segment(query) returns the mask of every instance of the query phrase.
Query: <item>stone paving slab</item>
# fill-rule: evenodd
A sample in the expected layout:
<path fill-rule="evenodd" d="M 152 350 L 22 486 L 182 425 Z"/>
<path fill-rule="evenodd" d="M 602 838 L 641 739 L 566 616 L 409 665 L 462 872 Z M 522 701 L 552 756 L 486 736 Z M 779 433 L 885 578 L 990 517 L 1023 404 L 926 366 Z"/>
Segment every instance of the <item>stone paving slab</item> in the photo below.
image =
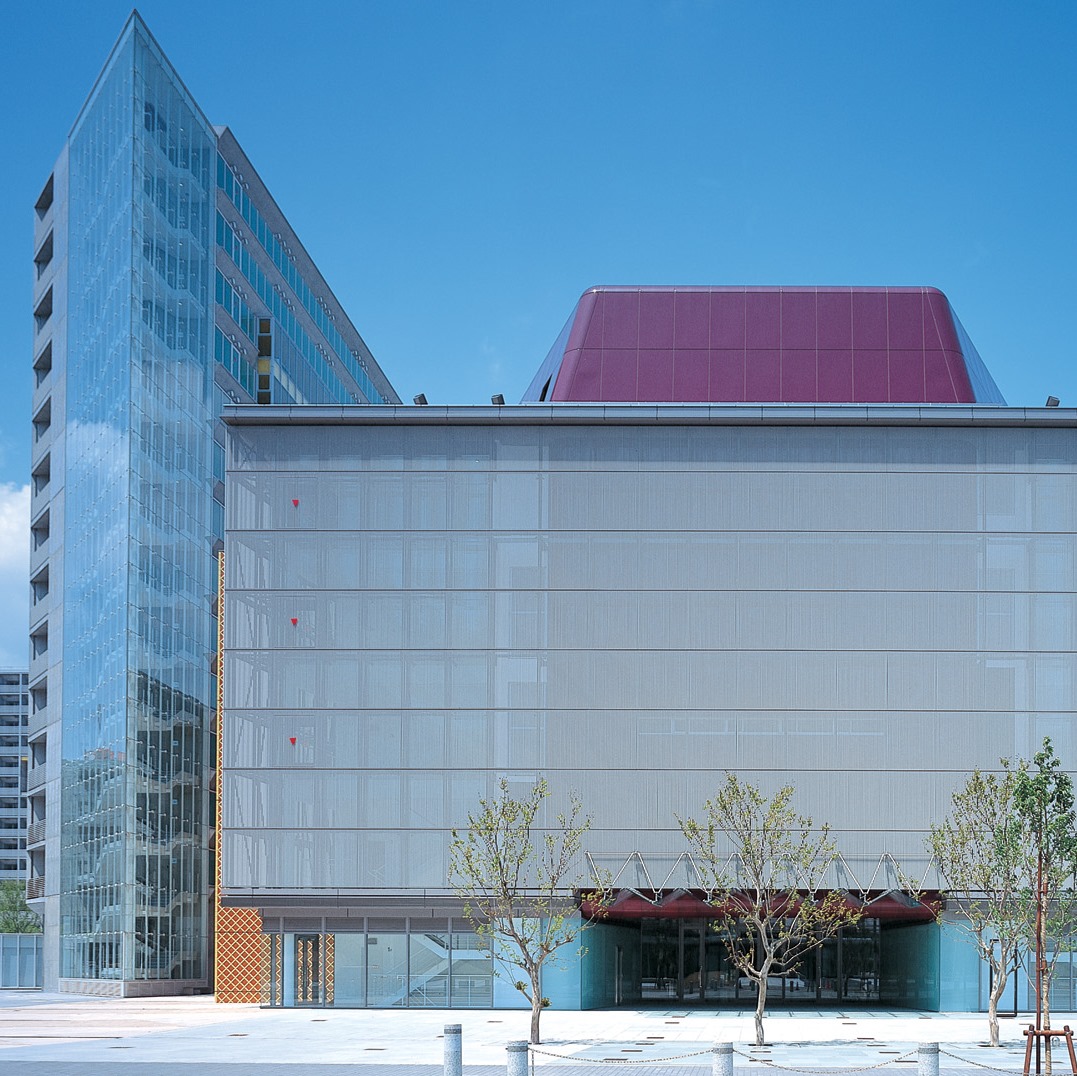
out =
<path fill-rule="evenodd" d="M 518 1010 L 431 1010 L 265 1009 L 251 1005 L 217 1005 L 211 997 L 111 999 L 25 992 L 0 992 L 0 1076 L 117 1076 L 242 1076 L 257 1072 L 277 1076 L 441 1076 L 444 1024 L 462 1024 L 464 1076 L 501 1076 L 505 1070 L 505 1043 L 526 1038 L 530 1013 Z M 534 1057 L 534 1069 L 555 1076 L 604 1076 L 616 1067 L 638 1076 L 703 1076 L 710 1073 L 709 1048 L 716 1042 L 734 1043 L 736 1076 L 773 1069 L 781 1073 L 879 1071 L 883 1076 L 916 1070 L 916 1043 L 943 1042 L 942 1076 L 986 1076 L 990 1072 L 1020 1073 L 1023 1057 L 1022 1030 L 1029 1018 L 1002 1021 L 1003 1050 L 981 1049 L 987 1028 L 984 1014 L 899 1012 L 886 1010 L 770 1010 L 764 1023 L 772 1046 L 755 1049 L 752 1012 L 730 1010 L 622 1009 L 582 1012 L 548 1011 L 543 1017 L 544 1040 Z M 1055 1017 L 1056 1026 L 1077 1020 L 1067 1013 Z M 1069 1071 L 1056 1052 L 1056 1074 Z"/>
<path fill-rule="evenodd" d="M 287 1064 L 269 1062 L 231 1063 L 175 1062 L 164 1063 L 133 1062 L 122 1065 L 122 1076 L 442 1076 L 442 1066 L 430 1064 L 359 1064 L 355 1065 Z M 553 1076 L 606 1076 L 615 1067 L 634 1076 L 710 1076 L 710 1065 L 604 1065 L 558 1065 L 537 1068 Z M 108 1076 L 117 1071 L 104 1061 L 44 1062 L 21 1062 L 10 1070 L 20 1076 Z M 463 1076 L 505 1076 L 505 1065 L 464 1065 Z M 978 1070 L 967 1067 L 942 1065 L 939 1076 L 969 1076 Z M 763 1066 L 738 1066 L 733 1070 L 740 1076 L 747 1076 L 765 1070 Z M 1019 1066 L 1004 1071 L 1014 1076 L 1021 1071 Z M 775 1067 L 774 1073 L 797 1072 L 803 1070 L 788 1070 Z M 1063 1066 L 1055 1071 L 1064 1074 L 1068 1067 Z M 917 1071 L 914 1065 L 905 1071 Z"/>

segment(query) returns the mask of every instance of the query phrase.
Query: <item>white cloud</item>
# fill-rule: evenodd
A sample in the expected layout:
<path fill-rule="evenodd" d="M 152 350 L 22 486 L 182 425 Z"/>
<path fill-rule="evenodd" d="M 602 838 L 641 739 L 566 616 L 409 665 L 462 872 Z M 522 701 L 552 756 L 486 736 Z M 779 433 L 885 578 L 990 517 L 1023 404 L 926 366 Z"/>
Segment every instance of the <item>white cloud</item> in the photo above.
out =
<path fill-rule="evenodd" d="M 26 668 L 28 661 L 29 572 L 29 533 L 30 485 L 19 486 L 11 483 L 0 483 L 0 666 Z"/>

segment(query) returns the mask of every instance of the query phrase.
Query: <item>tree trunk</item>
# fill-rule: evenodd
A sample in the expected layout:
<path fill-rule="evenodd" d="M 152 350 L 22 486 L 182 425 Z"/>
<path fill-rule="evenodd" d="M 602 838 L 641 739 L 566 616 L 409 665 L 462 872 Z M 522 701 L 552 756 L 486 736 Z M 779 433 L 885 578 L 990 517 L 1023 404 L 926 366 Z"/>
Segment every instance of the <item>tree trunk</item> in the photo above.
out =
<path fill-rule="evenodd" d="M 1042 988 L 1043 1029 L 1050 1030 L 1050 1013 L 1049 978 L 1046 972 L 1047 965 L 1045 960 Z M 1052 1040 L 1050 1036 L 1044 1038 L 1044 1070 L 1045 1076 L 1051 1076 L 1052 1070 L 1052 1055 L 1051 1050 Z"/>
<path fill-rule="evenodd" d="M 532 1004 L 530 1031 L 530 1043 L 535 1044 L 540 1044 L 540 1019 L 543 1007 L 542 1001 L 540 969 L 536 968 L 530 975 L 531 982 Z"/>
<path fill-rule="evenodd" d="M 999 1037 L 998 1003 L 1003 994 L 1008 979 L 1007 970 L 996 966 L 993 986 L 989 994 L 989 1004 L 988 1015 L 990 1046 L 995 1047 L 1000 1046 Z"/>
<path fill-rule="evenodd" d="M 1048 909 L 1046 893 L 1040 897 L 1041 904 L 1039 930 L 1039 951 L 1041 964 L 1037 971 L 1042 1013 L 1042 1029 L 1051 1030 L 1049 986 L 1051 977 L 1048 973 L 1047 948 L 1047 933 L 1046 928 Z M 1048 1076 L 1052 1074 L 1051 1036 L 1046 1036 L 1044 1040 L 1044 1073 Z"/>
<path fill-rule="evenodd" d="M 765 1010 L 767 989 L 767 975 L 763 974 L 758 985 L 756 1010 L 755 1011 L 755 1026 L 756 1046 L 761 1046 L 765 1045 L 764 1031 L 763 1026 L 763 1015 Z"/>

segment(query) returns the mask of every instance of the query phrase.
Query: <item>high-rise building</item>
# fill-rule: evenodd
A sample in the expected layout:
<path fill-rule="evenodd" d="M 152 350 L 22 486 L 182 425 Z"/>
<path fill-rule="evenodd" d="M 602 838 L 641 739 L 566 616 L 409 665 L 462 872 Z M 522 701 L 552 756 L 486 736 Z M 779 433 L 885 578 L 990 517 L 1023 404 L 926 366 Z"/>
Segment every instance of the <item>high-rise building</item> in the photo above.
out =
<path fill-rule="evenodd" d="M 26 876 L 27 802 L 25 791 L 29 761 L 27 743 L 28 711 L 27 673 L 23 670 L 0 669 L 0 881 L 24 880 Z"/>
<path fill-rule="evenodd" d="M 399 402 L 392 388 L 228 128 L 211 126 L 137 13 L 131 14 L 35 203 L 30 717 L 32 840 L 27 894 L 45 919 L 45 987 L 129 996 L 207 987 L 213 779 L 210 743 L 215 718 L 216 550 L 223 535 L 224 438 L 218 418 L 225 402 L 355 404 Z"/>

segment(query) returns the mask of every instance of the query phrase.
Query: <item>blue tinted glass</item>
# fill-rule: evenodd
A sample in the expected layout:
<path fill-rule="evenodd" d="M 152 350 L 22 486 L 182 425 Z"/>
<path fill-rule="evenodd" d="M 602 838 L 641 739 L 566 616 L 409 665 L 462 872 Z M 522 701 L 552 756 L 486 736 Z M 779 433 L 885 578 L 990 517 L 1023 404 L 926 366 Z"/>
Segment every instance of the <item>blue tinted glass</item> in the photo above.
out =
<path fill-rule="evenodd" d="M 359 386 L 368 402 L 388 403 L 367 374 L 364 359 L 353 352 L 335 325 L 326 303 L 314 293 L 283 245 L 280 237 L 274 234 L 253 202 L 237 181 L 223 157 L 217 156 L 217 184 L 250 227 L 257 242 L 281 274 L 327 343 L 329 348 Z M 281 303 L 276 292 L 261 275 L 250 255 L 237 244 L 226 248 L 237 265 L 277 316 L 295 342 L 306 352 L 304 342 L 309 339 L 299 326 L 287 303 Z M 218 242 L 223 245 L 229 241 L 222 231 L 223 217 L 217 228 Z M 337 380 L 323 360 L 324 369 L 329 375 L 325 382 L 327 386 Z M 313 354 L 306 354 L 311 362 L 318 353 L 312 349 Z"/>
<path fill-rule="evenodd" d="M 70 265 L 66 504 L 64 579 L 62 928 L 64 977 L 186 980 L 205 977 L 209 808 L 201 783 L 207 766 L 212 694 L 205 650 L 213 635 L 207 598 L 214 586 L 211 527 L 212 234 L 215 192 L 215 138 L 137 18 L 131 24 L 72 137 L 70 149 Z"/>

